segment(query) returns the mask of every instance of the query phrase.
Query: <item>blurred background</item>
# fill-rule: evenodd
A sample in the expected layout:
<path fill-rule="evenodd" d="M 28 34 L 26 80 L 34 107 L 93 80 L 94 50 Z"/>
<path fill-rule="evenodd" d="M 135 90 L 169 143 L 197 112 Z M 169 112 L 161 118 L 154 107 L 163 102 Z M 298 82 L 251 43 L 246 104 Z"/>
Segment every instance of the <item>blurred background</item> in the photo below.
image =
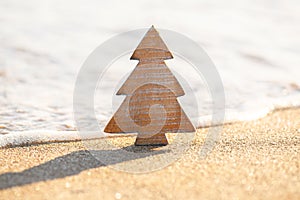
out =
<path fill-rule="evenodd" d="M 154 24 L 158 28 L 173 30 L 183 34 L 192 39 L 203 47 L 218 69 L 225 88 L 226 100 L 227 120 L 245 120 L 259 117 L 278 107 L 299 106 L 300 99 L 300 0 L 212 0 L 160 1 L 156 0 L 146 1 L 106 1 L 92 0 L 88 1 L 78 0 L 29 0 L 25 1 L 17 0 L 0 0 L 0 133 L 5 134 L 15 131 L 39 129 L 54 130 L 76 130 L 73 120 L 72 103 L 73 91 L 77 73 L 88 55 L 100 44 L 116 34 L 140 28 L 147 28 Z"/>

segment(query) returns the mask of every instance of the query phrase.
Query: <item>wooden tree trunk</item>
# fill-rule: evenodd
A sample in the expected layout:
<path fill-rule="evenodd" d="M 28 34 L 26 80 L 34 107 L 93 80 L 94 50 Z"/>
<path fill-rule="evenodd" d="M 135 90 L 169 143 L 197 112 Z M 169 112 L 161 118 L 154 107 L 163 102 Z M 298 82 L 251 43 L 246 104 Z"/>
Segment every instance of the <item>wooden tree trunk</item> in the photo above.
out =
<path fill-rule="evenodd" d="M 159 133 L 149 137 L 142 137 L 138 135 L 136 139 L 135 144 L 137 146 L 163 146 L 168 145 L 168 141 L 165 135 L 165 133 Z"/>

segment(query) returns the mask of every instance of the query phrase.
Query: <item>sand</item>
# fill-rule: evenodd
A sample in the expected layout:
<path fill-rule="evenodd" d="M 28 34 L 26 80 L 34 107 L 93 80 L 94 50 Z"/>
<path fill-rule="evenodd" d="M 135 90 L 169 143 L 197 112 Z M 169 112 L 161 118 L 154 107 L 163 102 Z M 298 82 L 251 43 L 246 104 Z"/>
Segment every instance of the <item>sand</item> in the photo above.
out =
<path fill-rule="evenodd" d="M 0 199 L 300 199 L 300 109 L 287 109 L 277 111 L 261 119 L 249 122 L 235 123 L 224 126 L 220 142 L 216 145 L 211 153 L 205 158 L 199 158 L 199 152 L 205 139 L 208 128 L 197 130 L 196 136 L 189 149 L 183 154 L 179 160 L 160 170 L 149 173 L 135 174 L 119 171 L 114 168 L 115 163 L 111 161 L 102 163 L 96 160 L 85 150 L 85 146 L 80 142 L 58 143 L 0 149 Z M 127 146 L 134 142 L 134 138 L 110 139 L 120 148 Z M 142 164 L 146 162 L 151 156 L 136 158 Z M 123 164 L 130 161 L 123 160 Z"/>

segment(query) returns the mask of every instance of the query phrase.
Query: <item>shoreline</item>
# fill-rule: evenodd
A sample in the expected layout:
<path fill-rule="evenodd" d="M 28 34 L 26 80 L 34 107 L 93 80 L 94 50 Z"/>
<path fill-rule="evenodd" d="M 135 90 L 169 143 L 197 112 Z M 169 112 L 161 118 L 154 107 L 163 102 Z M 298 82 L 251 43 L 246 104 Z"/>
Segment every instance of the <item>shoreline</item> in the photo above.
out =
<path fill-rule="evenodd" d="M 246 122 L 240 122 L 224 125 L 220 140 L 209 155 L 203 159 L 199 157 L 199 152 L 206 138 L 208 128 L 198 129 L 194 139 L 189 148 L 179 159 L 168 166 L 154 172 L 141 174 L 134 174 L 118 171 L 114 168 L 115 164 L 103 164 L 91 157 L 82 142 L 67 142 L 36 145 L 0 149 L 0 196 L 5 199 L 81 199 L 85 198 L 96 199 L 139 199 L 154 199 L 158 196 L 162 199 L 218 199 L 222 198 L 231 199 L 300 199 L 300 107 L 290 109 L 282 109 L 275 111 L 260 119 Z M 118 147 L 125 147 L 134 142 L 132 137 L 114 138 L 107 139 L 115 142 Z M 146 162 L 149 157 L 142 157 L 137 160 L 142 164 Z M 127 160 L 123 164 L 131 161 Z"/>
<path fill-rule="evenodd" d="M 60 131 L 38 130 L 34 130 L 32 131 L 14 131 L 7 134 L 0 135 L 0 149 L 6 148 L 21 147 L 33 145 L 51 144 L 54 143 L 77 142 L 89 140 L 110 138 L 127 137 L 135 137 L 137 133 L 117 134 L 111 134 L 95 132 L 84 133 L 83 135 L 80 135 L 78 131 Z M 241 121 L 229 121 L 222 124 L 216 124 L 201 126 L 196 128 L 197 130 L 206 128 L 223 126 L 230 125 L 238 123 L 243 123 L 258 120 L 273 114 L 274 113 L 287 110 L 299 109 L 300 106 L 296 106 L 294 107 L 287 107 L 277 108 L 256 119 L 245 120 Z"/>

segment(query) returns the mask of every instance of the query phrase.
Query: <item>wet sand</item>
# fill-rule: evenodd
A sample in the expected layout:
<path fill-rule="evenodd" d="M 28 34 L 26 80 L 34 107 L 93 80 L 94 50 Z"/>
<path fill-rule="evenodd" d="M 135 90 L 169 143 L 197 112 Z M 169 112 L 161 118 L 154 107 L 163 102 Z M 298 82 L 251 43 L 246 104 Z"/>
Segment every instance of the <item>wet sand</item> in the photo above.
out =
<path fill-rule="evenodd" d="M 198 155 L 207 133 L 208 129 L 198 130 L 195 138 L 189 150 L 176 162 L 158 171 L 144 174 L 131 174 L 113 169 L 113 164 L 106 166 L 93 158 L 86 150 L 82 142 L 56 143 L 22 147 L 0 149 L 0 199 L 202 199 L 300 199 L 300 109 L 287 109 L 275 112 L 262 119 L 249 122 L 236 123 L 224 126 L 220 141 L 205 159 L 201 159 Z M 127 146 L 134 142 L 134 138 L 120 138 L 115 142 L 121 147 Z M 149 158 L 140 158 L 141 164 Z"/>

